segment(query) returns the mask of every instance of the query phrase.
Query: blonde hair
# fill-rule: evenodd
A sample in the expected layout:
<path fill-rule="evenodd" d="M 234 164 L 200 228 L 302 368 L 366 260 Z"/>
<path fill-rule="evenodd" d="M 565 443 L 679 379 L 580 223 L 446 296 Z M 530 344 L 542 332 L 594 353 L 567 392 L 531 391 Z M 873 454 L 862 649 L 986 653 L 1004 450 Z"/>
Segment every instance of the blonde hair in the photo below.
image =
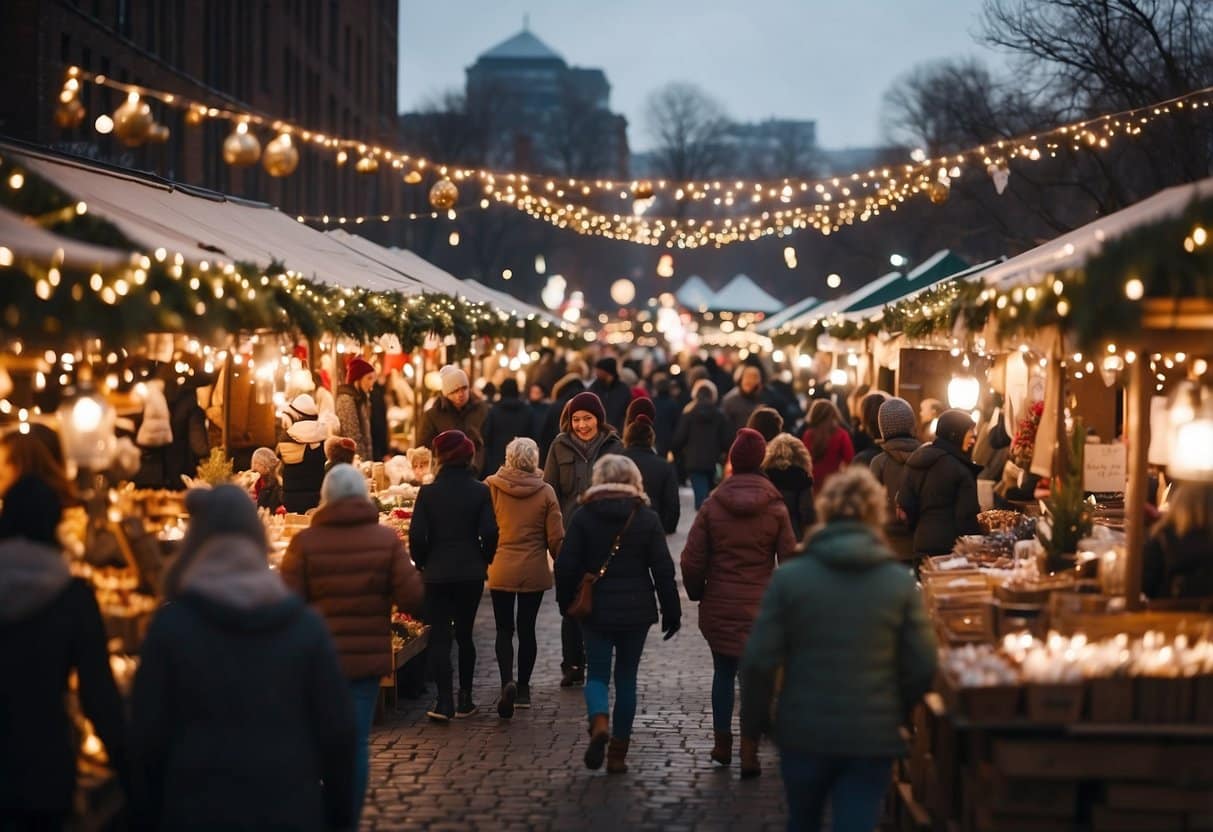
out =
<path fill-rule="evenodd" d="M 505 451 L 505 466 L 525 472 L 535 472 L 539 463 L 539 450 L 535 440 L 525 437 L 517 437 L 508 444 Z"/>
<path fill-rule="evenodd" d="M 609 454 L 602 457 L 595 463 L 592 474 L 592 486 L 621 484 L 631 486 L 643 493 L 643 479 L 637 466 L 630 458 L 615 454 Z"/>
<path fill-rule="evenodd" d="M 828 479 L 816 500 L 819 523 L 824 524 L 838 520 L 857 521 L 878 529 L 882 528 L 885 521 L 887 497 L 883 488 L 868 469 L 856 466 L 843 469 Z"/>
<path fill-rule="evenodd" d="M 799 438 L 787 433 L 780 433 L 774 437 L 767 443 L 765 456 L 762 463 L 762 469 L 773 468 L 783 470 L 798 466 L 811 476 L 812 470 L 812 462 L 807 448 Z"/>

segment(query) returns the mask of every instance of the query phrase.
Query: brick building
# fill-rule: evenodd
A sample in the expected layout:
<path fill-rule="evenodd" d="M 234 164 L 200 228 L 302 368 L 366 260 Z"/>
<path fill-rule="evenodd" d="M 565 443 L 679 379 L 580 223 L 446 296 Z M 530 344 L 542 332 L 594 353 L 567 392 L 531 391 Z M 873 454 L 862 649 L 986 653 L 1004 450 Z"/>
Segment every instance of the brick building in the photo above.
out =
<path fill-rule="evenodd" d="M 220 121 L 186 127 L 183 112 L 152 105 L 157 119 L 173 131 L 168 143 L 130 149 L 92 129 L 97 115 L 113 111 L 123 99 L 119 92 L 86 85 L 82 101 L 88 113 L 80 128 L 65 131 L 54 124 L 53 113 L 66 67 L 73 64 L 117 80 L 169 91 L 219 106 L 226 103 L 297 123 L 308 129 L 395 147 L 400 143 L 397 110 L 398 0 L 5 0 L 0 5 L 0 26 L 4 47 L 0 52 L 0 134 L 128 167 L 151 171 L 172 179 L 275 204 L 294 214 L 347 214 L 392 212 L 403 202 L 399 178 L 385 166 L 376 174 L 356 174 L 351 163 L 337 168 L 331 155 L 301 147 L 300 165 L 293 175 L 275 181 L 260 168 L 234 169 L 223 163 L 221 147 L 232 126 Z M 263 146 L 273 135 L 260 133 Z"/>

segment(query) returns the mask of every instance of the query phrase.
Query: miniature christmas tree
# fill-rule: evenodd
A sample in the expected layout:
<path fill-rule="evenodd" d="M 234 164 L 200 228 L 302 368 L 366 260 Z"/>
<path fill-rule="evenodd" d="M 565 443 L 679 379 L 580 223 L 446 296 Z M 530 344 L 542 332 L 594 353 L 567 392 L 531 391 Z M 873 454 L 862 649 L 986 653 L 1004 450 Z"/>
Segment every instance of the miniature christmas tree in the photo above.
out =
<path fill-rule="evenodd" d="M 222 447 L 216 447 L 211 450 L 209 457 L 198 466 L 197 473 L 197 479 L 207 483 L 212 486 L 229 483 L 233 480 L 234 472 L 232 460 L 228 458 Z"/>
<path fill-rule="evenodd" d="M 1067 438 L 1068 452 L 1061 455 L 1049 498 L 1043 502 L 1045 523 L 1038 524 L 1038 538 L 1046 551 L 1048 572 L 1057 572 L 1073 566 L 1079 540 L 1089 535 L 1093 526 L 1091 506 L 1084 498 L 1083 473 L 1086 432 L 1081 420 L 1075 420 L 1073 434 Z"/>

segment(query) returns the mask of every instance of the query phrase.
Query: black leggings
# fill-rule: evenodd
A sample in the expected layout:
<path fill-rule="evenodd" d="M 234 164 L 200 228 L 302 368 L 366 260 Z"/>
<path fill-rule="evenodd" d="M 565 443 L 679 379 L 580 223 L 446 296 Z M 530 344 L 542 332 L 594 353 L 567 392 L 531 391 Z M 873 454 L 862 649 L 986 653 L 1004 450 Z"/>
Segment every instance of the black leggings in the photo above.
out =
<path fill-rule="evenodd" d="M 459 648 L 459 681 L 461 690 L 472 691 L 476 659 L 473 637 L 474 624 L 484 585 L 480 580 L 448 583 L 431 583 L 426 585 L 426 619 L 431 628 L 429 644 L 430 663 L 440 698 L 450 696 L 452 691 L 452 663 L 451 659 L 452 635 Z"/>
<path fill-rule="evenodd" d="M 518 672 L 516 679 L 520 685 L 529 685 L 537 655 L 536 622 L 544 592 L 517 593 L 493 589 L 491 594 L 496 625 L 496 655 L 503 686 L 515 678 L 513 674 L 514 654 L 513 640 L 515 632 L 515 599 L 517 599 Z"/>

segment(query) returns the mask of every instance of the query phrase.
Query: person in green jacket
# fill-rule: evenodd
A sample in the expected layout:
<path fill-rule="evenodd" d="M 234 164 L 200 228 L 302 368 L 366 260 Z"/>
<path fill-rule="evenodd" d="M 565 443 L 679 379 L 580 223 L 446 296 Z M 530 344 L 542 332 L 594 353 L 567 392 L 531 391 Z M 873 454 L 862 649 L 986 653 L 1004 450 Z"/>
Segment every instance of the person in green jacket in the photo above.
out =
<path fill-rule="evenodd" d="M 889 549 L 882 535 L 886 499 L 881 487 L 868 470 L 854 467 L 839 472 L 826 484 L 816 503 L 821 525 L 806 538 L 804 554 L 777 569 L 767 589 L 742 660 L 742 733 L 754 736 L 765 729 L 777 743 L 789 811 L 788 830 L 819 830 L 825 805 L 830 804 L 835 832 L 871 830 L 878 824 L 882 801 L 890 784 L 893 761 L 907 750 L 898 730 L 907 720 L 912 708 L 929 689 L 936 665 L 935 642 L 913 574 Z M 767 726 L 779 667 L 785 671 L 773 728 Z"/>

